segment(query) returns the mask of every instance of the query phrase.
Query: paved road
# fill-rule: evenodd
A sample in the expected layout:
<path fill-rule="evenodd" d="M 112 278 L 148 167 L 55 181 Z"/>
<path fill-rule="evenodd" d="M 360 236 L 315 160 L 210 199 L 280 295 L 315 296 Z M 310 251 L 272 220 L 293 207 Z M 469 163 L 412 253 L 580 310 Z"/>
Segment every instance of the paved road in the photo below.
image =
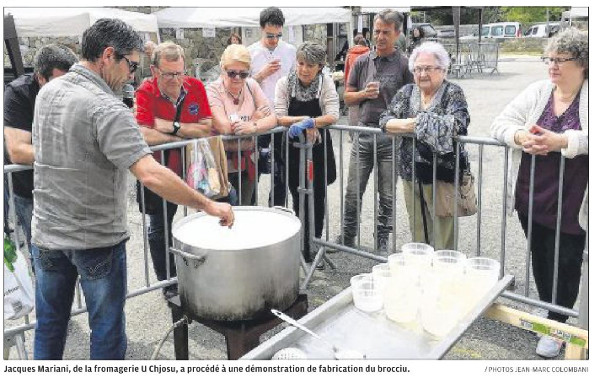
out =
<path fill-rule="evenodd" d="M 466 94 L 471 114 L 470 135 L 488 136 L 490 123 L 506 104 L 529 84 L 546 76 L 545 66 L 535 57 L 507 56 L 499 63 L 499 74 L 481 75 L 454 81 L 461 85 Z M 502 167 L 503 151 L 498 148 L 486 147 L 482 158 L 483 176 L 480 244 L 477 243 L 476 217 L 460 220 L 460 230 L 459 249 L 471 256 L 477 253 L 478 245 L 480 254 L 498 258 L 500 249 L 500 220 Z M 447 359 L 537 359 L 534 350 L 537 339 L 533 334 L 496 322 L 485 319 L 477 320 L 467 333 L 447 355 Z M 129 345 L 126 358 L 137 360 L 149 359 L 158 343 L 171 324 L 170 313 L 160 293 L 156 291 L 129 299 L 126 308 Z M 369 271 L 374 261 L 338 253 L 330 256 L 337 266 L 336 270 L 317 272 L 308 290 L 310 310 L 314 309 L 348 286 L 350 277 L 360 272 Z M 129 288 L 139 288 L 145 285 L 141 220 L 133 195 L 130 195 L 128 213 L 132 236 L 128 244 Z M 201 325 L 194 324 L 190 326 L 189 343 L 190 359 L 226 359 L 224 337 Z M 507 260 L 506 271 L 517 276 L 515 291 L 525 293 L 525 265 L 524 261 L 525 239 L 514 217 L 510 217 L 507 226 Z M 87 359 L 89 355 L 89 331 L 85 314 L 74 317 L 70 325 L 65 354 L 65 359 Z M 373 202 L 372 185 L 369 185 L 365 198 L 361 231 L 363 236 L 361 242 L 366 247 L 372 246 L 373 214 Z M 329 237 L 333 238 L 339 231 L 339 205 L 340 197 L 339 182 L 329 186 Z M 410 240 L 402 196 L 400 189 L 397 204 L 397 246 Z M 172 338 L 168 339 L 160 352 L 159 359 L 174 359 Z M 470 146 L 475 173 L 479 167 L 477 146 Z M 349 148 L 348 137 L 344 135 L 344 161 L 347 166 Z M 266 203 L 267 182 L 261 182 L 262 195 L 261 202 Z M 32 332 L 27 332 L 27 350 L 32 351 Z M 268 337 L 281 330 L 281 326 L 264 336 Z M 534 285 L 531 281 L 530 294 L 535 297 Z M 155 281 L 151 267 L 149 272 L 150 282 Z M 339 141 L 334 145 L 339 159 Z M 527 306 L 517 306 L 529 311 Z"/>

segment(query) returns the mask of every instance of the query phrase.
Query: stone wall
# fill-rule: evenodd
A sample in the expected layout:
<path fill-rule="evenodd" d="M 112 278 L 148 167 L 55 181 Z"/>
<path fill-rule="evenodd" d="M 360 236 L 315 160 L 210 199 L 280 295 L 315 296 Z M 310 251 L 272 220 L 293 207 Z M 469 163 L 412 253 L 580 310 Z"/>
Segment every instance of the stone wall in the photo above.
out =
<path fill-rule="evenodd" d="M 199 72 L 206 72 L 219 64 L 221 54 L 227 45 L 227 40 L 233 28 L 217 28 L 215 37 L 203 37 L 203 29 L 183 29 L 183 38 L 178 39 L 176 29 L 170 28 L 161 28 L 159 32 L 161 41 L 172 41 L 182 46 L 185 51 L 187 72 L 191 75 L 195 75 Z M 69 46 L 77 55 L 81 53 L 80 37 L 30 37 L 26 38 L 18 38 L 25 67 L 32 66 L 33 59 L 38 49 L 45 44 L 57 43 Z M 327 45 L 327 27 L 323 24 L 316 25 L 298 26 L 294 27 L 294 44 L 298 45 L 305 40 L 311 40 Z M 260 28 L 244 28 L 242 35 L 244 45 L 248 46 L 260 38 Z M 158 7 L 127 7 L 126 10 L 148 13 L 158 10 Z M 5 46 L 4 51 L 4 66 L 9 68 L 10 62 Z M 289 42 L 289 33 L 288 28 L 284 27 L 284 40 Z"/>

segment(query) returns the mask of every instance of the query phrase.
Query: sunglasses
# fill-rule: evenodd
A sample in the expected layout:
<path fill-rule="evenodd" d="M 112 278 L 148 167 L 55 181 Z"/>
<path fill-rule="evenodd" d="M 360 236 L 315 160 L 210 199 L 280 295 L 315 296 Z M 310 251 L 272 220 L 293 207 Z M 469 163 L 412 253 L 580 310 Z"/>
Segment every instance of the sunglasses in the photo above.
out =
<path fill-rule="evenodd" d="M 137 70 L 139 63 L 134 61 L 135 62 L 130 61 L 127 57 L 123 56 L 121 57 L 125 60 L 128 65 L 130 74 L 131 73 L 133 73 Z"/>
<path fill-rule="evenodd" d="M 227 70 L 226 72 L 228 77 L 232 79 L 233 79 L 237 76 L 238 76 L 242 79 L 246 79 L 249 75 L 249 72 L 245 71 L 241 71 Z"/>
<path fill-rule="evenodd" d="M 280 39 L 284 36 L 283 35 L 282 33 L 276 34 L 266 33 L 266 38 L 269 39 Z"/>

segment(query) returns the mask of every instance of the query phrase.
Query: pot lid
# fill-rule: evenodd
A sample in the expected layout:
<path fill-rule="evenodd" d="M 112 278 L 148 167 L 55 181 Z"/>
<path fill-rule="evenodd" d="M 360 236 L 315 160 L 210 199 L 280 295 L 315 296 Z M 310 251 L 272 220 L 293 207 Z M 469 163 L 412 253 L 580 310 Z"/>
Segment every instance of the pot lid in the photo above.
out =
<path fill-rule="evenodd" d="M 197 213 L 184 218 L 176 223 L 173 228 L 173 236 L 184 244 L 201 249 L 220 250 L 243 250 L 264 247 L 284 241 L 299 233 L 301 226 L 299 219 L 290 213 L 280 210 L 255 206 L 241 207 L 243 206 L 233 207 L 235 215 L 235 223 L 231 229 L 221 226 L 217 218 L 203 213 Z"/>

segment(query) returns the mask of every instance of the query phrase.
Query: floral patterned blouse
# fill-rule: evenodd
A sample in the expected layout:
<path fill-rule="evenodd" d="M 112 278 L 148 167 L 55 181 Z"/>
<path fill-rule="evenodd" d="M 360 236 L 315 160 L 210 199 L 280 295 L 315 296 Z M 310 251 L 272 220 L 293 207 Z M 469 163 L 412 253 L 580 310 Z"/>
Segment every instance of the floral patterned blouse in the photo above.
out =
<path fill-rule="evenodd" d="M 454 182 L 455 152 L 455 144 L 452 138 L 458 135 L 467 135 L 467 129 L 470 122 L 470 117 L 465 96 L 462 90 L 458 85 L 444 80 L 434 97 L 429 108 L 423 111 L 421 104 L 421 92 L 416 84 L 408 84 L 402 87 L 393 98 L 387 110 L 381 114 L 379 123 L 382 128 L 391 119 L 416 118 L 415 134 L 416 138 L 415 161 L 416 170 L 415 174 L 419 180 L 427 184 L 432 182 L 433 160 L 433 154 L 437 152 L 437 179 L 450 182 Z M 397 172 L 403 180 L 412 180 L 413 170 L 413 137 L 402 137 L 396 152 L 398 161 Z M 467 153 L 460 144 L 460 164 L 461 170 L 468 169 Z"/>

